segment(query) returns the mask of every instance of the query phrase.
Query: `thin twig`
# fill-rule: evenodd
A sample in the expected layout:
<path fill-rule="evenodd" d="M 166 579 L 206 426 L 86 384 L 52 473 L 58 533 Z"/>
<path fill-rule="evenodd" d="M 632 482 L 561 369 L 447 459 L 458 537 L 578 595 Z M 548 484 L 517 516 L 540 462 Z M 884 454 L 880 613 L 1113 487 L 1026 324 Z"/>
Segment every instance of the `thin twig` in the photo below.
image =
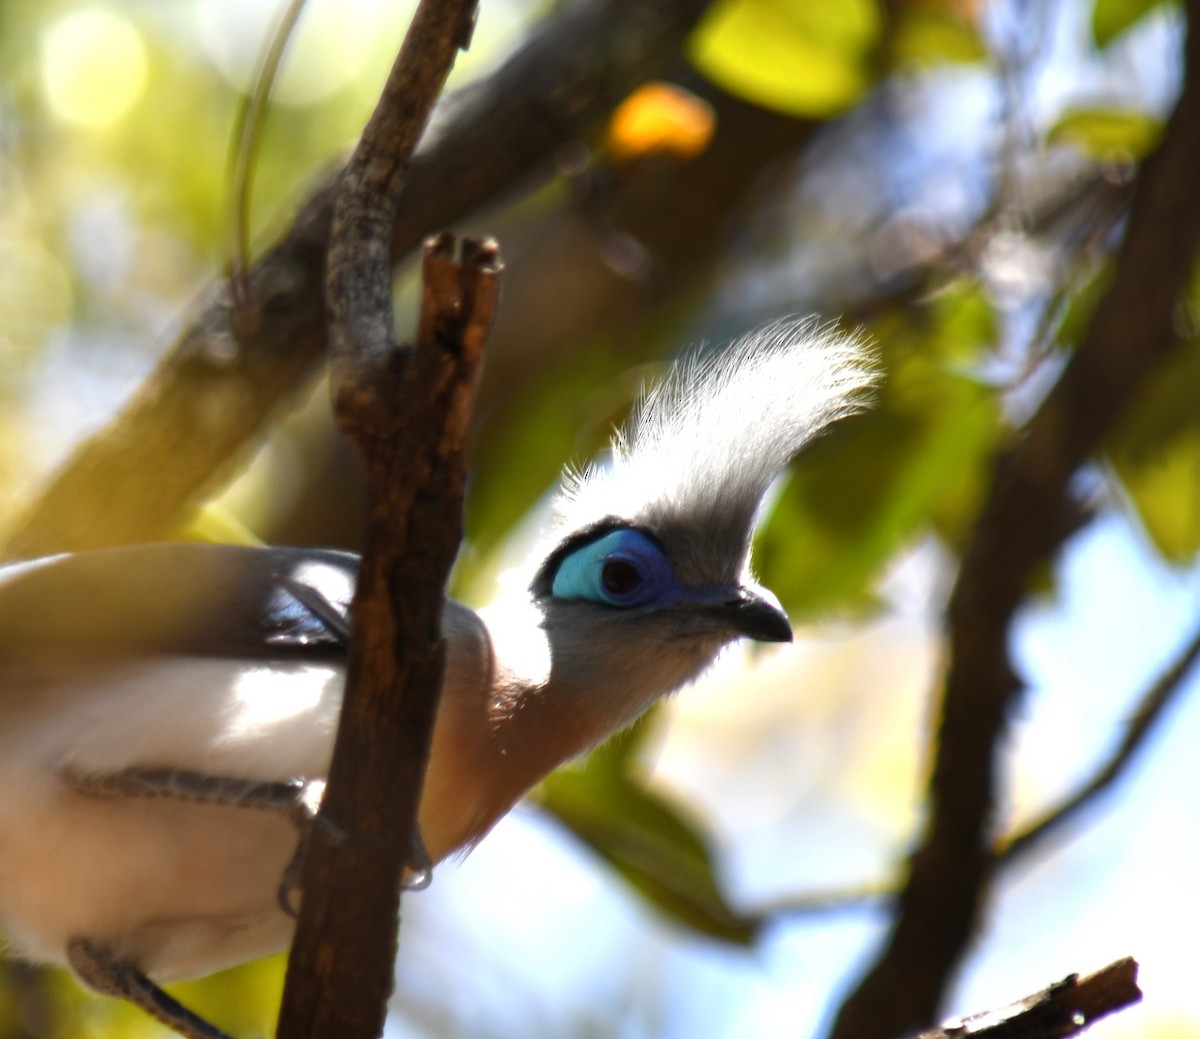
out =
<path fill-rule="evenodd" d="M 998 853 L 999 860 L 1006 865 L 1030 851 L 1072 820 L 1119 779 L 1152 733 L 1156 725 L 1180 691 L 1186 687 L 1184 680 L 1200 655 L 1200 627 L 1178 656 L 1143 695 L 1117 747 L 1096 773 L 1073 794 L 1028 827 L 1005 842 Z"/>
<path fill-rule="evenodd" d="M 326 790 L 303 871 L 304 897 L 289 965 L 278 1034 L 283 1039 L 373 1039 L 382 1032 L 395 955 L 401 878 L 415 846 L 417 811 L 443 673 L 442 608 L 446 581 L 461 538 L 470 403 L 482 351 L 497 305 L 499 261 L 495 244 L 465 246 L 461 267 L 453 259 L 453 240 L 445 235 L 425 251 L 426 292 L 416 348 L 398 348 L 392 336 L 391 235 L 399 194 L 413 152 L 459 49 L 467 45 L 474 24 L 475 0 L 421 0 L 382 95 L 342 178 L 332 228 L 327 287 L 336 418 L 364 455 L 368 476 L 368 522 L 354 601 L 345 693 Z"/>
<path fill-rule="evenodd" d="M 249 268 L 249 216 L 253 186 L 253 166 L 265 125 L 266 116 L 280 67 L 306 0 L 290 0 L 271 34 L 266 48 L 259 61 L 256 76 L 250 92 L 239 103 L 235 117 L 229 163 L 230 253 L 228 274 L 231 300 L 236 313 L 245 303 L 249 294 L 247 281 Z"/>

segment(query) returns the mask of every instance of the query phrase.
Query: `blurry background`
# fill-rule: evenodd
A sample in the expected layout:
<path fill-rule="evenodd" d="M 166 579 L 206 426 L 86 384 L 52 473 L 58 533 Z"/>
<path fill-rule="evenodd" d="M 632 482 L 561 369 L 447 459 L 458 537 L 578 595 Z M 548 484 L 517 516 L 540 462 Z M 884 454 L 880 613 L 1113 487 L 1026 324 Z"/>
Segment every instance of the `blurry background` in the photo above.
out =
<path fill-rule="evenodd" d="M 820 440 L 778 491 L 755 564 L 797 623 L 795 646 L 727 655 L 707 678 L 589 760 L 565 771 L 507 820 L 464 862 L 442 864 L 430 891 L 406 897 L 391 1036 L 819 1036 L 885 933 L 888 912 L 876 896 L 896 884 L 921 818 L 945 601 L 1003 439 L 1038 407 L 1105 286 L 1137 162 L 1153 146 L 1179 85 L 1183 17 L 1176 5 L 1138 0 L 718 0 L 659 82 L 628 97 L 601 129 L 554 154 L 556 173 L 475 213 L 457 229 L 499 236 L 507 264 L 504 301 L 481 392 L 467 528 L 454 594 L 477 605 L 524 544 L 563 462 L 585 462 L 668 357 L 789 313 L 815 313 L 869 330 L 889 376 L 876 408 Z M 0 528 L 13 524 L 74 447 L 107 422 L 205 302 L 231 253 L 229 146 L 235 117 L 281 8 L 275 0 L 133 0 L 98 4 L 1 0 L 0 34 Z M 1007 754 L 1006 831 L 1068 795 L 1106 759 L 1142 693 L 1176 656 L 1200 617 L 1200 353 L 1189 308 L 1179 314 L 1186 349 L 1141 395 L 1077 490 L 1093 512 L 1022 609 L 1011 653 L 1028 690 Z M 1194 993 L 1200 720 L 1194 679 L 1111 795 L 1048 846 L 1001 873 L 981 934 L 946 1012 L 982 1010 L 1128 953 L 1142 960 L 1146 1004 L 1095 1027 L 1106 1038 L 1200 1036 Z M 315 180 L 344 154 L 369 112 L 412 9 L 405 3 L 309 0 L 289 49 L 254 167 L 251 238 L 259 250 L 281 233 Z M 332 429 L 322 383 L 235 470 L 186 535 L 354 546 L 361 524 L 357 457 Z M 11 967 L 0 981 L 0 1036 L 154 1036 L 162 1030 L 135 1012 L 84 993 L 66 976 Z M 269 1035 L 283 977 L 279 958 L 179 988 L 188 1002 L 235 1035 Z M 554 10 L 523 0 L 482 0 L 480 24 L 450 90 L 495 69 Z M 399 271 L 399 328 L 412 328 L 413 287 Z"/>

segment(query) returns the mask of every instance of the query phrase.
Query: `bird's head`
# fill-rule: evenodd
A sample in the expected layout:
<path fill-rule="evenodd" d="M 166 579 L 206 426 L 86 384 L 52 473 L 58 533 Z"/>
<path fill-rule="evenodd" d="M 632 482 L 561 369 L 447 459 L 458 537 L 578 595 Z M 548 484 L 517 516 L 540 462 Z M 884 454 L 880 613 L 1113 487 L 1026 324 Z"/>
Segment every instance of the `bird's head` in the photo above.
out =
<path fill-rule="evenodd" d="M 615 436 L 608 461 L 567 477 L 554 502 L 555 523 L 530 587 L 552 641 L 567 647 L 598 643 L 634 662 L 642 673 L 660 655 L 666 689 L 687 680 L 710 661 L 722 644 L 742 636 L 762 641 L 789 641 L 792 629 L 776 598 L 752 579 L 748 561 L 754 528 L 766 491 L 801 448 L 831 422 L 858 409 L 874 375 L 861 342 L 813 322 L 785 320 L 753 332 L 721 353 L 683 362 L 645 396 L 627 428 Z"/>

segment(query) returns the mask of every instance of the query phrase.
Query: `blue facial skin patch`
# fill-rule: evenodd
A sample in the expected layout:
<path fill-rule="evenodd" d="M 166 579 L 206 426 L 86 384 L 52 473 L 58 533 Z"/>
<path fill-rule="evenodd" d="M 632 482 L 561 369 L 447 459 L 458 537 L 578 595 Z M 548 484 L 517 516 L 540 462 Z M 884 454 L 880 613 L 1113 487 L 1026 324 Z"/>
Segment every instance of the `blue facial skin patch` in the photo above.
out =
<path fill-rule="evenodd" d="M 626 528 L 613 531 L 573 551 L 560 562 L 550 590 L 556 598 L 588 601 L 619 608 L 667 604 L 678 597 L 674 573 L 662 549 L 652 538 L 637 529 Z"/>

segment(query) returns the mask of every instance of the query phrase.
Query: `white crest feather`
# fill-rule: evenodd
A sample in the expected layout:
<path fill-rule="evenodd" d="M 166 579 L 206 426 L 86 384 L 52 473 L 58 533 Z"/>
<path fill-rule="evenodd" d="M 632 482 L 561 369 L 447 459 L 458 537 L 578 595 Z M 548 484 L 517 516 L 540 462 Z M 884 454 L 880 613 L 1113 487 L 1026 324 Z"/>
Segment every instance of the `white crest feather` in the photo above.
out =
<path fill-rule="evenodd" d="M 593 465 L 581 474 L 568 473 L 554 503 L 557 533 L 583 528 L 606 517 L 616 517 L 661 532 L 695 533 L 705 543 L 694 548 L 744 556 L 758 509 L 767 489 L 801 448 L 831 422 L 862 408 L 861 392 L 876 378 L 862 339 L 811 319 L 787 318 L 751 332 L 720 353 L 678 362 L 666 379 L 648 391 L 626 429 L 615 436 L 608 465 Z"/>

